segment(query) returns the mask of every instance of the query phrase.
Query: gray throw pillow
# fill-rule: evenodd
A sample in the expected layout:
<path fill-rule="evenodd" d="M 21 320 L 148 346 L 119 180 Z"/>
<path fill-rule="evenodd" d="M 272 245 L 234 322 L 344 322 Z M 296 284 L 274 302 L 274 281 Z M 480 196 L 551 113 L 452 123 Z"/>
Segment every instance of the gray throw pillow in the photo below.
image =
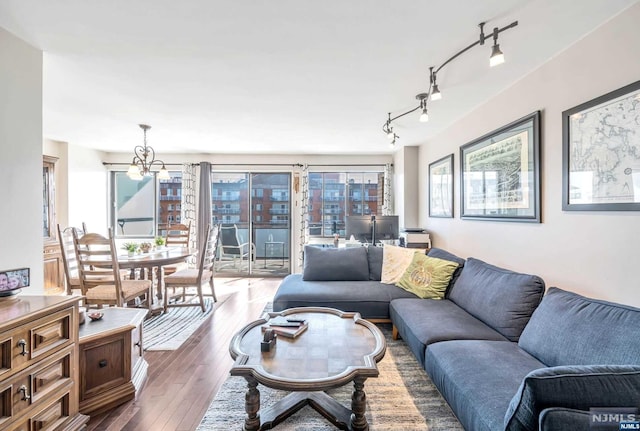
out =
<path fill-rule="evenodd" d="M 308 281 L 369 281 L 369 268 L 366 247 L 340 248 L 324 248 L 307 245 L 304 250 L 304 257 L 303 280 Z"/>
<path fill-rule="evenodd" d="M 584 410 L 594 407 L 631 407 L 640 405 L 640 367 L 629 365 L 595 365 L 591 366 L 564 366 L 538 369 L 531 372 L 524 378 L 517 392 L 511 401 L 505 416 L 505 431 L 538 431 L 538 422 L 541 411 L 550 406 Z"/>

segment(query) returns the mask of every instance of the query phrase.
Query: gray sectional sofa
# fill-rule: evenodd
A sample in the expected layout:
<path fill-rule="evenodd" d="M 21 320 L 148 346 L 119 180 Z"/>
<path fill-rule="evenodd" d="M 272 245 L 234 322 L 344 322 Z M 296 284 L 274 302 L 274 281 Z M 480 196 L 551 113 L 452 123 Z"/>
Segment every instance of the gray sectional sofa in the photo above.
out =
<path fill-rule="evenodd" d="M 544 296 L 544 282 L 537 276 L 513 272 L 472 258 L 465 260 L 439 249 L 430 249 L 429 255 L 459 263 L 444 300 L 420 299 L 397 287 L 380 283 L 382 259 L 381 249 L 363 248 L 358 251 L 306 250 L 304 275 L 290 275 L 283 282 L 274 298 L 274 310 L 306 305 L 327 306 L 361 313 L 365 318 L 390 319 L 397 334 L 402 337 L 467 430 L 546 430 L 589 429 L 589 409 L 600 407 L 640 407 L 640 309 L 591 299 L 552 287 Z M 358 276 L 350 269 L 356 264 L 360 266 Z M 364 263 L 370 264 L 365 279 Z"/>

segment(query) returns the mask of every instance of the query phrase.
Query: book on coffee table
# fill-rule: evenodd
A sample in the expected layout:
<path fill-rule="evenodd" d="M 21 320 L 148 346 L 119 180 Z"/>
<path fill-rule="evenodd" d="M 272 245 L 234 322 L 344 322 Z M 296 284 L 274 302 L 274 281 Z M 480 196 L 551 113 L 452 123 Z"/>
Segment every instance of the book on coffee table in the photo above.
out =
<path fill-rule="evenodd" d="M 308 328 L 308 322 L 305 320 L 288 320 L 282 317 L 278 317 L 271 319 L 266 325 L 262 325 L 262 329 L 263 333 L 266 329 L 271 329 L 277 334 L 284 337 L 291 338 L 295 338 L 303 332 Z"/>

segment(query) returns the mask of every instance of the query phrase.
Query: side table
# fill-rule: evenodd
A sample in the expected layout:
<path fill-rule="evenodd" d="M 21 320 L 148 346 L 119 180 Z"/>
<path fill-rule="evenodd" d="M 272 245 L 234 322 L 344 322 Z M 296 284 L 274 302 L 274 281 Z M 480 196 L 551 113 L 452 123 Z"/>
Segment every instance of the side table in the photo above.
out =
<path fill-rule="evenodd" d="M 285 243 L 283 242 L 266 241 L 264 244 L 264 268 L 267 268 L 267 250 L 270 249 L 272 250 L 273 254 L 275 254 L 275 247 L 280 245 L 281 249 L 281 254 L 282 262 L 281 266 L 284 267 L 285 263 Z"/>
<path fill-rule="evenodd" d="M 135 398 L 146 380 L 148 365 L 143 355 L 142 324 L 148 310 L 142 309 L 109 307 L 99 310 L 105 314 L 101 320 L 92 321 L 87 317 L 86 322 L 80 326 L 79 335 L 80 389 L 80 411 L 85 414 L 96 414 L 107 410 Z"/>

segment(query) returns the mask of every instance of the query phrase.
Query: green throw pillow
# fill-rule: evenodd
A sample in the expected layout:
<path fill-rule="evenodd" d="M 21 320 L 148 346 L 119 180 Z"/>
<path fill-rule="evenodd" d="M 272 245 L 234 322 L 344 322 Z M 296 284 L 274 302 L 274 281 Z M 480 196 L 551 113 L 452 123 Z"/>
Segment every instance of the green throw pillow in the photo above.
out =
<path fill-rule="evenodd" d="M 442 259 L 431 257 L 420 253 L 416 253 L 413 258 L 411 263 L 399 281 L 396 285 L 424 299 L 443 299 L 445 294 L 446 289 L 458 264 L 454 262 Z"/>

